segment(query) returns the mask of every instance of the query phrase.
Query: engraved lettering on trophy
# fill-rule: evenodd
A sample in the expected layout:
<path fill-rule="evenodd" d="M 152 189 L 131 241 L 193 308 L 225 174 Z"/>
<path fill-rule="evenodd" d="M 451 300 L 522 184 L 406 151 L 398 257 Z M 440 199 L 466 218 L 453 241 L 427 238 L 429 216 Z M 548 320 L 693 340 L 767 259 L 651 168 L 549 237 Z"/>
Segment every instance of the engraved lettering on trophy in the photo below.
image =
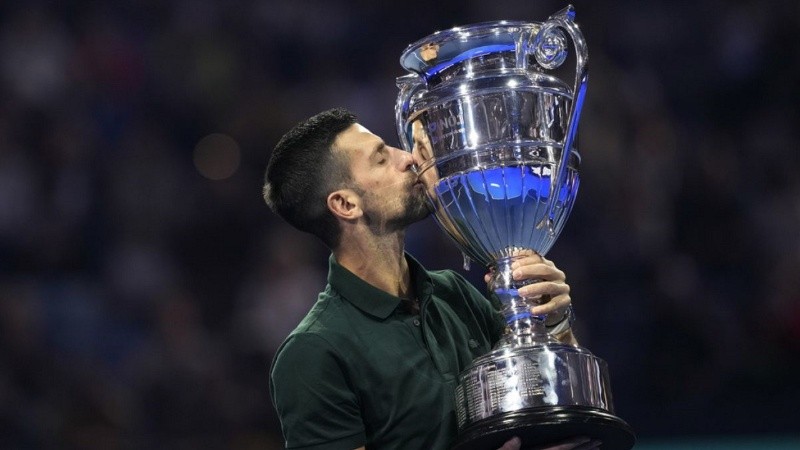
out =
<path fill-rule="evenodd" d="M 449 141 L 453 138 L 461 135 L 464 129 L 461 117 L 449 110 L 447 110 L 444 116 L 428 122 L 427 125 L 428 134 L 432 145 L 435 145 L 443 141 Z"/>
<path fill-rule="evenodd" d="M 503 382 L 505 393 L 502 398 L 501 405 L 502 411 L 510 411 L 518 409 L 523 406 L 523 398 L 520 389 L 522 387 L 521 378 L 523 376 L 516 366 L 516 361 L 512 361 L 511 368 L 504 373 Z"/>
<path fill-rule="evenodd" d="M 464 385 L 457 385 L 455 392 L 455 398 L 456 404 L 463 405 L 464 403 Z M 466 415 L 467 413 L 465 408 L 456 408 L 457 416 L 457 420 L 458 426 L 463 426 L 467 419 Z"/>
<path fill-rule="evenodd" d="M 505 377 L 502 371 L 497 370 L 496 365 L 493 370 L 489 373 L 488 381 L 489 391 L 489 397 L 487 404 L 490 413 L 501 411 L 501 399 L 505 396 L 507 387 L 503 381 Z"/>
<path fill-rule="evenodd" d="M 539 397 L 543 396 L 545 392 L 543 388 L 544 381 L 540 372 L 540 368 L 538 364 L 534 363 L 526 358 L 526 360 L 523 366 L 522 373 L 524 374 L 523 379 L 523 383 L 527 397 Z"/>

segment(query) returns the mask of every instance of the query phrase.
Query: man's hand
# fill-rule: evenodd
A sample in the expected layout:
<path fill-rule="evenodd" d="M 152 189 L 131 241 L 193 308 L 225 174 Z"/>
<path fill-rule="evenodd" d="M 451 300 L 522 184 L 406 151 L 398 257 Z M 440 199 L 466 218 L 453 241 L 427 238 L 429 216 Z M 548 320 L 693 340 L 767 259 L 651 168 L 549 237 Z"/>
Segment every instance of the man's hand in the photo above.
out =
<path fill-rule="evenodd" d="M 513 279 L 519 281 L 531 280 L 536 282 L 519 288 L 518 292 L 521 297 L 534 299 L 538 304 L 530 309 L 533 315 L 548 315 L 548 323 L 555 323 L 561 320 L 568 307 L 571 303 L 570 288 L 566 281 L 565 273 L 557 268 L 553 262 L 533 252 L 527 251 L 512 263 Z M 485 275 L 485 281 L 489 283 L 492 273 Z"/>
<path fill-rule="evenodd" d="M 540 447 L 536 447 L 536 450 L 590 450 L 597 449 L 601 446 L 602 442 L 584 437 L 580 437 L 574 438 L 555 445 Z M 520 450 L 522 442 L 517 436 L 508 441 L 500 448 L 497 450 Z"/>

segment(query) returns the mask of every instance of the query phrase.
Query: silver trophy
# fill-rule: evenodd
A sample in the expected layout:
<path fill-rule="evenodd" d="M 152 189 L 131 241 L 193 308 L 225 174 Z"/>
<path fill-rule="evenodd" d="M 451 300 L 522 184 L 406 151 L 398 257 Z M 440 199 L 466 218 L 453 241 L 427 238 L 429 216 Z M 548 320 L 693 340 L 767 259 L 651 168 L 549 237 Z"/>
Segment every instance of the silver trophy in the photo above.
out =
<path fill-rule="evenodd" d="M 606 363 L 581 347 L 562 344 L 546 332 L 545 317 L 530 314 L 531 303 L 538 300 L 520 297 L 516 291 L 523 284 L 512 279 L 510 266 L 515 259 L 531 251 L 544 256 L 558 237 L 572 208 L 578 190 L 580 157 L 574 144 L 587 81 L 587 48 L 570 6 L 541 23 L 503 21 L 483 23 L 437 32 L 407 47 L 399 62 L 410 73 L 398 78 L 399 95 L 396 106 L 396 120 L 401 144 L 423 161 L 417 169 L 435 209 L 435 219 L 465 254 L 465 266 L 471 259 L 489 267 L 494 274 L 488 289 L 509 324 L 503 338 L 490 353 L 477 359 L 460 374 L 455 398 L 459 434 L 453 449 L 496 449 L 513 436 L 521 437 L 525 446 L 553 443 L 571 437 L 584 436 L 603 441 L 603 448 L 630 449 L 636 440 L 629 425 L 614 415 Z M 575 81 L 571 86 L 555 75 L 565 72 L 570 40 L 574 48 Z"/>

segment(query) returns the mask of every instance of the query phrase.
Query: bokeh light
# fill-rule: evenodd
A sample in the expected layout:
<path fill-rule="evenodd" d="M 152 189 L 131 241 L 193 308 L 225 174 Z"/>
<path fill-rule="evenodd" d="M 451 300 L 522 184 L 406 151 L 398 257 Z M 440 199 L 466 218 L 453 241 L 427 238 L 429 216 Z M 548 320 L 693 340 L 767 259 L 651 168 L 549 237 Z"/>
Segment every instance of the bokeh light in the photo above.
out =
<path fill-rule="evenodd" d="M 196 168 L 201 175 L 211 180 L 223 180 L 229 178 L 235 174 L 239 167 L 241 159 L 241 153 L 238 143 L 234 139 L 227 135 L 219 133 L 214 133 L 206 136 L 199 141 L 195 147 L 193 159 Z"/>

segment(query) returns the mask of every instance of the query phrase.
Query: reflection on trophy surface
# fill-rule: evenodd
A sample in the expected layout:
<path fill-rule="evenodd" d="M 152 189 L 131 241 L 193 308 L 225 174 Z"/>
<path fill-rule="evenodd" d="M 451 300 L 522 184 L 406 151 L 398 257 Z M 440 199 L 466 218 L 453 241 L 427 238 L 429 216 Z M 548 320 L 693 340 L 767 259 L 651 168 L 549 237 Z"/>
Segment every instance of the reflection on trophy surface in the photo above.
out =
<path fill-rule="evenodd" d="M 542 22 L 488 22 L 437 32 L 407 47 L 400 62 L 409 73 L 398 79 L 397 126 L 402 145 L 420 161 L 419 176 L 426 187 L 438 223 L 465 254 L 465 261 L 474 260 L 490 268 L 494 274 L 488 288 L 509 324 L 505 335 L 492 352 L 477 359 L 460 375 L 456 395 L 459 436 L 454 449 L 497 449 L 511 436 L 520 436 L 527 447 L 581 435 L 603 441 L 603 448 L 628 449 L 634 445 L 633 430 L 614 414 L 606 363 L 583 348 L 561 343 L 547 333 L 544 317 L 530 315 L 531 301 L 516 294 L 520 285 L 512 279 L 510 266 L 516 257 L 534 252 L 544 256 L 561 233 L 578 191 L 580 158 L 575 141 L 588 76 L 586 43 L 574 20 L 574 11 L 571 6 Z M 568 59 L 570 41 L 574 49 L 575 80 L 571 85 L 552 74 Z"/>

